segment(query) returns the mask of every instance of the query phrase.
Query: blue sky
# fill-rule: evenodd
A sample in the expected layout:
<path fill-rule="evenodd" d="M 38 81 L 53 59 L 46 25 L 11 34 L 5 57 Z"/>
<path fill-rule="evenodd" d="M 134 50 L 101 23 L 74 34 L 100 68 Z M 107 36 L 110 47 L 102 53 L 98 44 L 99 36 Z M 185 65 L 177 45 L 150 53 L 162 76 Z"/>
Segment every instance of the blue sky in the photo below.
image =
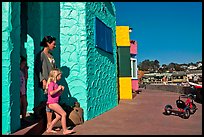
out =
<path fill-rule="evenodd" d="M 138 53 L 137 60 L 138 58 L 138 63 L 143 61 L 146 59 L 153 60 L 157 59 L 160 63 L 160 65 L 164 64 L 168 64 L 172 62 L 180 64 L 193 62 L 202 61 L 202 2 L 114 2 L 116 10 L 116 26 L 129 26 L 133 28 L 133 30 L 130 34 L 130 39 L 138 41 Z"/>

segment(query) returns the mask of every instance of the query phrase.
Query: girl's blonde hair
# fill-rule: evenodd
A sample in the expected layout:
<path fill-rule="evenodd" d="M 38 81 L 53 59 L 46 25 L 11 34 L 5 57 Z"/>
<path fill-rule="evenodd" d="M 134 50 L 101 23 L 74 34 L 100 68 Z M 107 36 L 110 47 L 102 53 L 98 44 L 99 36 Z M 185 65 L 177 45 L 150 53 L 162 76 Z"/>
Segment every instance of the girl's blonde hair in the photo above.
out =
<path fill-rule="evenodd" d="M 56 82 L 57 81 L 57 77 L 59 74 L 63 74 L 62 73 L 59 69 L 55 68 L 56 69 L 52 69 L 49 74 L 46 86 L 45 91 L 46 94 L 48 91 L 48 86 L 50 83 L 51 82 Z"/>

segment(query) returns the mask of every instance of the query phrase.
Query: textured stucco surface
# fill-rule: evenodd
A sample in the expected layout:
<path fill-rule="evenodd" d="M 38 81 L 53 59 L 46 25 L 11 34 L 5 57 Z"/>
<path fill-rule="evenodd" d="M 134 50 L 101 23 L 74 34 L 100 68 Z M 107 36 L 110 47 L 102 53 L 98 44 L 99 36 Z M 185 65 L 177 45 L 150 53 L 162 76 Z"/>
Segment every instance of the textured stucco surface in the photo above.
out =
<path fill-rule="evenodd" d="M 19 64 L 20 60 L 20 40 L 18 36 L 20 36 L 20 11 L 20 6 L 18 2 L 14 3 L 7 2 L 3 2 L 2 5 L 2 134 L 8 134 L 20 128 L 20 110 L 15 108 L 20 108 L 20 104 L 19 100 L 20 96 L 19 92 L 17 92 L 17 89 L 20 89 L 20 84 L 19 80 L 20 72 Z"/>
<path fill-rule="evenodd" d="M 88 50 L 87 59 L 87 80 L 88 84 L 87 95 L 87 119 L 91 119 L 111 109 L 116 106 L 117 106 L 118 100 L 117 86 L 116 65 L 116 47 L 115 34 L 116 20 L 115 16 L 113 16 L 103 2 L 87 2 L 86 5 L 86 22 L 87 42 L 86 42 Z M 106 26 L 111 28 L 113 31 L 113 54 L 110 54 L 99 49 L 95 47 L 94 38 L 94 32 L 95 34 L 94 25 L 94 21 L 95 17 L 99 18 Z M 112 9 L 115 13 L 114 5 L 112 5 Z"/>
<path fill-rule="evenodd" d="M 70 70 L 69 74 L 65 79 L 67 86 L 65 86 L 65 93 L 63 93 L 61 100 L 62 104 L 64 102 L 69 105 L 73 106 L 75 99 L 80 103 L 80 105 L 84 110 L 84 118 L 86 121 L 87 111 L 87 77 L 87 68 L 86 64 L 87 60 L 87 49 L 86 40 L 85 11 L 85 2 L 60 2 L 60 47 L 61 53 L 60 66 L 63 67 L 67 68 L 66 67 Z"/>
<path fill-rule="evenodd" d="M 10 3 L 8 2 L 3 2 L 2 5 L 2 43 L 2 134 L 9 132 L 10 128 L 10 114 L 9 116 L 10 110 L 10 93 L 9 88 L 11 83 L 10 82 L 10 72 L 11 68 L 10 63 L 10 51 L 12 47 L 9 45 L 10 41 L 10 32 L 12 28 L 11 25 L 10 18 L 9 13 L 10 15 Z"/>
<path fill-rule="evenodd" d="M 102 7 L 101 2 L 86 2 L 60 2 L 60 39 L 61 57 L 60 61 L 61 67 L 65 66 L 69 68 L 70 72 L 69 76 L 65 79 L 68 85 L 69 90 L 67 94 L 63 96 L 62 102 L 72 103 L 72 100 L 75 99 L 79 102 L 84 110 L 84 120 L 91 119 L 116 106 L 118 97 L 117 98 L 116 67 L 116 62 L 115 31 L 115 24 L 116 26 L 115 17 L 105 8 L 106 15 L 101 11 Z M 113 55 L 106 53 L 96 48 L 94 44 L 94 22 L 95 16 L 101 20 L 109 27 L 113 30 Z"/>

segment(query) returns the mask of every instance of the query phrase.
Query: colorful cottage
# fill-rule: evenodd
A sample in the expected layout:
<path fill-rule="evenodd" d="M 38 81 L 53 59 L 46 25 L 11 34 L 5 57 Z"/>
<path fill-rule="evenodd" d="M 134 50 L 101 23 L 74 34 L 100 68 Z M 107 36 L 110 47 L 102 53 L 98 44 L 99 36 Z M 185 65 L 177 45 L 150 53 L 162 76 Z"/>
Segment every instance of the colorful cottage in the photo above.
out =
<path fill-rule="evenodd" d="M 29 71 L 27 87 L 28 108 L 27 112 L 33 112 L 33 108 L 39 104 L 43 93 L 39 92 L 39 88 L 36 86 L 37 80 L 34 71 L 34 62 L 36 55 L 42 49 L 39 45 L 42 38 L 46 35 L 51 35 L 57 38 L 56 42 L 57 46 L 53 54 L 56 60 L 57 65 L 63 70 L 63 83 L 66 89 L 62 97 L 61 103 L 65 103 L 72 106 L 74 101 L 78 101 L 83 109 L 84 111 L 84 121 L 89 120 L 113 108 L 118 105 L 117 80 L 117 69 L 115 32 L 116 26 L 115 8 L 112 2 L 3 2 L 2 5 L 2 134 L 9 134 L 14 132 L 20 128 L 20 95 L 18 91 L 20 88 L 19 73 L 20 55 L 26 56 L 28 61 Z"/>
<path fill-rule="evenodd" d="M 118 75 L 119 81 L 118 79 L 119 91 L 119 99 L 131 99 L 133 98 L 132 93 L 132 91 L 137 91 L 138 89 L 138 85 L 137 70 L 138 72 L 137 65 L 137 42 L 133 40 L 130 40 L 130 32 L 131 28 L 128 27 L 130 26 L 117 26 L 116 29 L 116 37 L 118 62 Z"/>
<path fill-rule="evenodd" d="M 116 41 L 117 45 L 118 61 L 118 73 L 119 81 L 118 79 L 119 85 L 119 98 L 122 99 L 132 99 L 132 94 L 131 81 L 131 77 L 130 52 L 130 41 L 129 30 L 129 26 L 117 26 L 116 29 Z"/>
<path fill-rule="evenodd" d="M 137 41 L 131 40 L 130 43 L 130 48 L 131 64 L 131 71 L 132 81 L 131 79 L 132 83 L 132 89 L 133 91 L 137 91 L 139 86 L 138 85 L 138 75 L 137 60 L 137 56 L 138 52 L 137 47 L 138 49 Z"/>

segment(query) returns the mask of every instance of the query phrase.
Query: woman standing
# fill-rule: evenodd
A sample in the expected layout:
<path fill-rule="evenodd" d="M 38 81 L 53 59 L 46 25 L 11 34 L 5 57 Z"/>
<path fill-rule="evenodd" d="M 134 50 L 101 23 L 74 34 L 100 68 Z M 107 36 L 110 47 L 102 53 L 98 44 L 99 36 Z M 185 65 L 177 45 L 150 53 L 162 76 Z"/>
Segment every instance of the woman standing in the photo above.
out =
<path fill-rule="evenodd" d="M 56 68 L 55 60 L 53 56 L 50 51 L 52 51 L 56 46 L 56 38 L 51 36 L 45 36 L 39 45 L 43 47 L 43 49 L 40 54 L 40 66 L 38 66 L 39 68 L 39 78 L 41 86 L 42 89 L 45 90 L 49 74 L 52 69 Z M 53 111 L 49 108 L 46 106 L 47 123 L 47 127 L 49 127 L 52 121 L 52 115 Z M 47 95 L 46 96 L 47 98 Z"/>

